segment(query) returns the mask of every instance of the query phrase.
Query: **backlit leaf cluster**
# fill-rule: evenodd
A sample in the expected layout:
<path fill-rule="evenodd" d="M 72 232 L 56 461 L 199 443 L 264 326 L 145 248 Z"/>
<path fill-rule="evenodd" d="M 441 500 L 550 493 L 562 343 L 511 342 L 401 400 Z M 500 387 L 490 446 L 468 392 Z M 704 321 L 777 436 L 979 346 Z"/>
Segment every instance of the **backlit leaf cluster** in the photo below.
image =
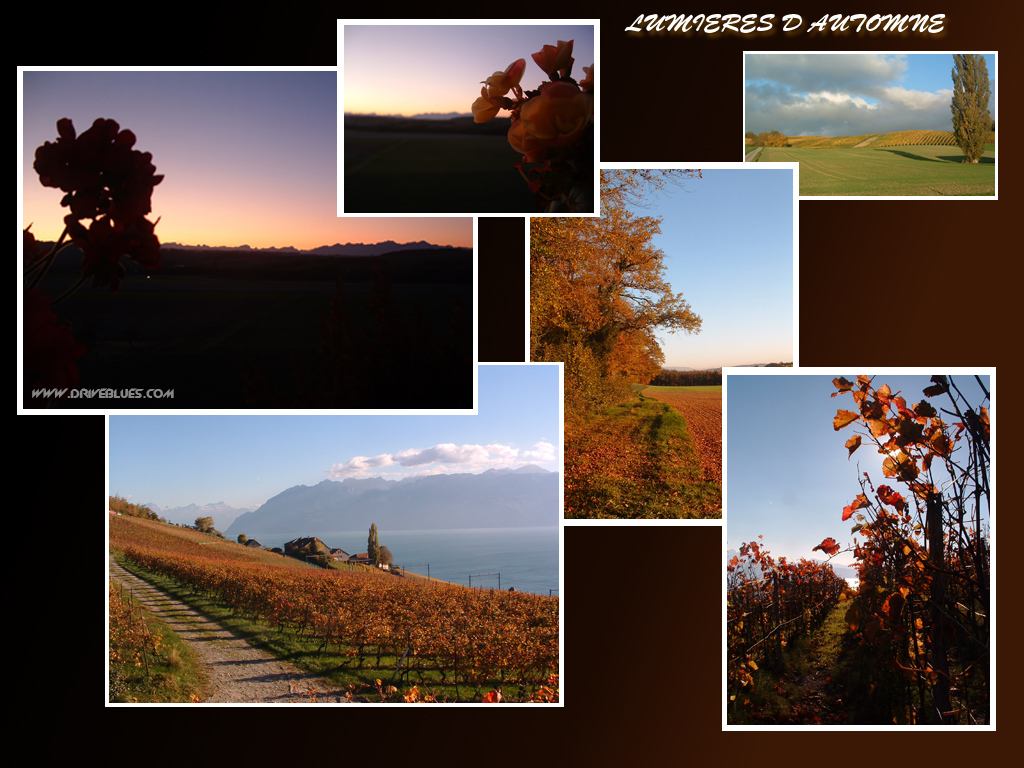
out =
<path fill-rule="evenodd" d="M 922 401 L 912 405 L 886 385 L 875 388 L 870 376 L 858 376 L 856 382 L 837 377 L 833 396 L 851 395 L 857 410 L 839 409 L 832 423 L 836 431 L 856 424 L 862 431 L 845 445 L 850 456 L 868 441 L 884 456 L 882 471 L 887 483 L 875 487 L 867 471 L 860 474 L 861 493 L 841 511 L 842 521 L 852 521 L 853 549 L 860 583 L 858 593 L 845 618 L 874 670 L 873 705 L 897 723 L 984 723 L 989 715 L 990 544 L 986 523 L 989 510 L 990 420 L 987 406 L 970 408 L 956 384 L 947 376 L 933 376 Z M 948 690 L 950 710 L 936 711 L 932 701 L 944 699 Z M 940 409 L 930 400 L 948 398 L 949 405 Z M 905 494 L 895 489 L 897 483 L 907 488 Z"/>

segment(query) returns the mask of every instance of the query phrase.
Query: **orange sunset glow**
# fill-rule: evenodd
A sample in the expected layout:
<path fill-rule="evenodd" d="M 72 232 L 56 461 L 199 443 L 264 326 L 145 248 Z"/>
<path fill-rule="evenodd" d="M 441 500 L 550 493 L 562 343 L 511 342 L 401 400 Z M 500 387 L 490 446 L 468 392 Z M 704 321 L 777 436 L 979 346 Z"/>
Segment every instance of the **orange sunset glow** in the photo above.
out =
<path fill-rule="evenodd" d="M 331 244 L 426 241 L 437 245 L 472 246 L 472 218 L 338 218 L 337 213 L 337 74 L 334 70 L 287 72 L 25 72 L 23 108 L 23 222 L 41 240 L 57 240 L 63 228 L 62 191 L 42 186 L 33 166 L 36 147 L 57 138 L 56 121 L 69 117 L 80 134 L 101 117 L 113 120 L 136 135 L 135 149 L 151 153 L 158 173 L 166 178 L 153 190 L 151 220 L 160 219 L 156 232 L 161 242 L 189 245 L 314 248 Z"/>
<path fill-rule="evenodd" d="M 531 54 L 558 40 L 574 40 L 575 73 L 582 77 L 582 67 L 594 65 L 594 29 L 592 25 L 560 25 L 556 24 L 512 25 L 506 23 L 461 25 L 445 22 L 411 26 L 346 24 L 344 31 L 344 109 L 348 112 L 404 115 L 409 116 L 425 113 L 470 113 L 470 107 L 479 94 L 481 81 L 520 58 L 526 58 L 528 68 L 524 85 L 535 88 L 546 76 L 532 61 Z M 388 50 L 388 56 L 379 56 L 381 50 Z"/>

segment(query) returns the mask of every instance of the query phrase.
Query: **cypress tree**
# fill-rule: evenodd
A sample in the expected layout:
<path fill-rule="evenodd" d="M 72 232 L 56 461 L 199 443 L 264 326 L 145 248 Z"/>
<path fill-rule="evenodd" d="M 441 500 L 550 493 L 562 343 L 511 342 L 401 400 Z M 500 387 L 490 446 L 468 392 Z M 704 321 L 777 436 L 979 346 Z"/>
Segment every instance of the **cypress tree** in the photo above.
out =
<path fill-rule="evenodd" d="M 371 524 L 369 532 L 367 553 L 369 559 L 374 566 L 378 565 L 380 556 L 380 551 L 377 528 L 375 524 Z"/>
<path fill-rule="evenodd" d="M 992 120 L 988 107 L 991 91 L 985 58 L 979 54 L 954 54 L 954 68 L 952 72 L 954 91 L 951 107 L 955 138 L 957 144 L 966 157 L 966 162 L 977 163 L 984 152 L 984 145 Z"/>

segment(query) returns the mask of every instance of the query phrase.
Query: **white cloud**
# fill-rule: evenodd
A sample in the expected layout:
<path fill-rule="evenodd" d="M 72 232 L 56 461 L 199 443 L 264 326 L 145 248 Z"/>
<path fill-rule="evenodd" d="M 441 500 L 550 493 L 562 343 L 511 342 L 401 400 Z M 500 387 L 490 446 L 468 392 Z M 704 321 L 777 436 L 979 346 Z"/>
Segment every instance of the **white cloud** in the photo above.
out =
<path fill-rule="evenodd" d="M 948 88 L 933 91 L 910 90 L 900 84 L 909 68 L 906 55 L 867 54 L 751 54 L 746 57 L 745 130 L 756 132 L 778 130 L 790 136 L 854 136 L 905 130 L 951 130 L 950 105 L 952 93 Z"/>
<path fill-rule="evenodd" d="M 551 442 L 541 441 L 534 445 L 533 450 L 524 451 L 521 458 L 532 461 L 554 461 L 556 457 L 556 448 Z"/>
<path fill-rule="evenodd" d="M 380 467 L 389 466 L 395 463 L 390 454 L 381 454 L 374 457 L 357 456 L 344 463 L 335 464 L 327 471 L 330 479 L 343 479 L 349 477 L 362 478 L 378 474 L 371 471 Z"/>
<path fill-rule="evenodd" d="M 486 461 L 489 457 L 487 448 L 480 445 L 467 445 L 457 446 L 451 443 L 446 443 L 423 449 L 411 449 L 395 454 L 397 462 L 406 467 L 445 462 L 457 464 L 473 464 Z"/>
<path fill-rule="evenodd" d="M 902 80 L 908 64 L 905 55 L 866 54 L 751 54 L 746 57 L 746 77 L 747 81 L 764 80 L 771 81 L 786 89 L 801 93 L 816 92 L 846 92 L 877 99 L 886 85 Z"/>
<path fill-rule="evenodd" d="M 328 471 L 329 479 L 364 478 L 374 476 L 385 476 L 393 478 L 460 472 L 477 472 L 495 468 L 513 468 L 527 463 L 555 461 L 557 448 L 549 442 L 542 440 L 534 445 L 531 450 L 522 451 L 512 445 L 499 443 L 457 445 L 453 443 L 443 443 L 425 448 L 406 449 L 393 454 L 382 454 L 372 457 L 358 456 L 332 466 Z M 401 471 L 381 472 L 382 467 L 416 468 L 415 472 Z"/>
<path fill-rule="evenodd" d="M 907 109 L 917 111 L 937 111 L 944 110 L 945 116 L 949 117 L 953 93 L 952 89 L 945 89 L 934 92 L 912 91 L 897 86 L 884 89 L 885 101 L 894 106 L 901 106 Z"/>
<path fill-rule="evenodd" d="M 519 450 L 511 446 L 493 443 L 487 445 L 486 448 L 490 455 L 496 459 L 515 460 L 519 454 Z"/>

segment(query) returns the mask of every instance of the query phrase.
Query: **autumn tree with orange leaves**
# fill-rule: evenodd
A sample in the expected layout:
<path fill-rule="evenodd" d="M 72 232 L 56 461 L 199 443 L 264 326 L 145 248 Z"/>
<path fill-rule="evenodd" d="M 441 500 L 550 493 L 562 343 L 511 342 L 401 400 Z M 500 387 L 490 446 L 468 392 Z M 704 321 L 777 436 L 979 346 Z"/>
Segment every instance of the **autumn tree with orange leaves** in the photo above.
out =
<path fill-rule="evenodd" d="M 531 218 L 531 361 L 561 361 L 565 363 L 565 409 L 568 417 L 588 412 L 624 397 L 631 383 L 647 383 L 659 371 L 664 359 L 654 335 L 656 329 L 699 333 L 702 320 L 664 278 L 665 254 L 651 244 L 659 230 L 660 217 L 636 215 L 631 209 L 652 193 L 661 191 L 685 177 L 700 177 L 700 171 L 601 170 L 602 212 L 601 218 Z"/>
<path fill-rule="evenodd" d="M 836 431 L 855 425 L 862 428 L 845 443 L 850 457 L 866 443 L 872 443 L 884 457 L 882 471 L 887 484 L 875 486 L 866 472 L 859 478 L 862 492 L 843 509 L 841 520 L 855 522 L 850 532 L 863 540 L 853 546 L 860 579 L 859 595 L 845 616 L 851 629 L 861 641 L 860 660 L 870 681 L 870 707 L 883 715 L 883 723 L 981 724 L 989 722 L 990 638 L 990 551 L 988 525 L 990 510 L 990 441 L 989 392 L 981 378 L 975 376 L 983 403 L 973 407 L 950 377 L 933 376 L 922 401 L 912 405 L 886 385 L 875 388 L 871 376 L 858 376 L 856 381 L 834 378 L 835 396 L 852 396 L 856 410 L 838 409 L 832 425 Z M 816 548 L 834 556 L 842 547 L 830 536 Z M 887 483 L 904 486 L 904 494 Z"/>

